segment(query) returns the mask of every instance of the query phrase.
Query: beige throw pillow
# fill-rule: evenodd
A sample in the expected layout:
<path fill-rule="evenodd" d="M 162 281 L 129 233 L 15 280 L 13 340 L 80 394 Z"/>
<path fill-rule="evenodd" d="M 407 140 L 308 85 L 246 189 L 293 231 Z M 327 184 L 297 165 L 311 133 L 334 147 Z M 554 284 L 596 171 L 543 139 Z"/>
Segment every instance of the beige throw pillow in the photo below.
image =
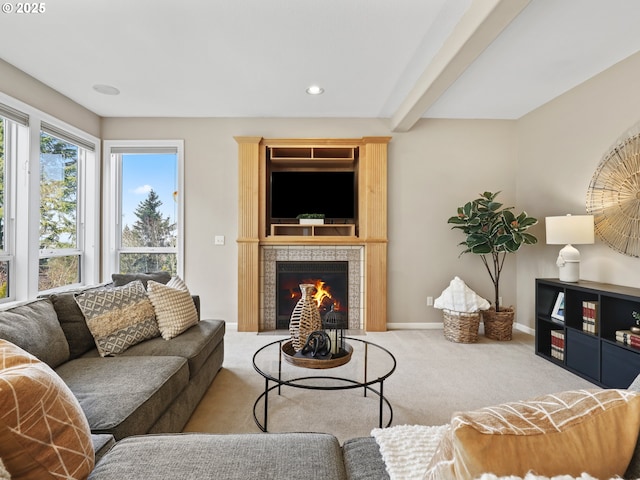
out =
<path fill-rule="evenodd" d="M 168 340 L 180 334 L 190 327 L 198 323 L 198 316 L 193 299 L 186 285 L 180 278 L 176 276 L 171 279 L 166 285 L 153 281 L 149 280 L 147 284 L 147 294 L 153 305 L 159 329 L 163 338 Z"/>
<path fill-rule="evenodd" d="M 640 393 L 623 390 L 578 390 L 543 396 L 529 401 L 509 403 L 453 415 L 449 428 L 432 459 L 425 479 L 479 478 L 484 472 L 501 476 L 512 476 L 524 477 L 528 472 L 549 477 L 560 475 L 579 476 L 584 473 L 605 479 L 623 475 L 632 457 L 640 426 Z"/>
<path fill-rule="evenodd" d="M 0 340 L 0 457 L 13 480 L 72 479 L 86 479 L 94 465 L 94 452 L 89 425 L 76 398 L 58 375 L 47 365 L 15 345 L 5 340 Z"/>
<path fill-rule="evenodd" d="M 101 356 L 115 355 L 121 353 L 131 346 L 148 339 L 156 337 L 160 334 L 155 318 L 154 308 L 147 296 L 141 281 L 137 280 L 121 287 L 109 288 L 103 288 L 89 291 L 77 296 L 76 301 L 86 319 L 87 325 L 94 338 L 98 350 Z"/>

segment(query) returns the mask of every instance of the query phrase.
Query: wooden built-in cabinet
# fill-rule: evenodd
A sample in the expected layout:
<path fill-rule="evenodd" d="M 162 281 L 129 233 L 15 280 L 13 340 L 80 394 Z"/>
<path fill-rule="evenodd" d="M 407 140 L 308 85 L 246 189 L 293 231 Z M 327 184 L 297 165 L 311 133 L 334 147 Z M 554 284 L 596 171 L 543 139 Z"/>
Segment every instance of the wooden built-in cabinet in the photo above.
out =
<path fill-rule="evenodd" d="M 239 181 L 238 260 L 238 331 L 259 331 L 259 275 L 260 247 L 270 245 L 351 245 L 364 247 L 365 292 L 373 292 L 365 295 L 364 320 L 366 331 L 386 331 L 387 299 L 387 148 L 390 137 L 364 137 L 356 139 L 266 139 L 259 137 L 235 137 L 238 143 Z M 269 173 L 274 170 L 297 171 L 320 171 L 324 169 L 355 172 L 357 192 L 356 217 L 353 222 L 329 223 L 322 225 L 303 225 L 273 221 L 269 216 L 267 206 Z"/>
<path fill-rule="evenodd" d="M 629 329 L 634 323 L 632 312 L 640 312 L 640 289 L 581 280 L 577 282 L 562 282 L 556 279 L 536 279 L 536 313 L 535 350 L 536 354 L 604 388 L 627 388 L 640 372 L 640 349 L 626 345 L 616 339 L 616 332 Z M 563 310 L 554 318 L 554 307 L 558 301 L 559 294 L 564 296 Z"/>

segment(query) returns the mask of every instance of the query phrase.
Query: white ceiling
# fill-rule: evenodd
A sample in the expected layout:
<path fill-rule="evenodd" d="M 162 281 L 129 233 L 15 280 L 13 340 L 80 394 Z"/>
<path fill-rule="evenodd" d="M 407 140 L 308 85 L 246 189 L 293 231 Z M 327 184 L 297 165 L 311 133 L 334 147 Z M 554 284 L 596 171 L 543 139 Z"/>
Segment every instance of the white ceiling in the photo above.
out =
<path fill-rule="evenodd" d="M 0 57 L 101 116 L 222 117 L 369 117 L 392 118 L 408 103 L 423 117 L 516 119 L 630 55 L 640 50 L 640 0 L 627 0 L 139 0 L 49 0 L 43 14 L 0 13 Z M 424 75 L 437 66 L 456 33 L 483 50 L 475 61 L 468 59 L 461 74 L 445 70 L 445 84 L 424 107 L 410 97 L 430 87 Z M 495 4 L 512 5 L 519 2 L 523 10 L 503 29 L 497 28 L 486 49 L 461 22 L 473 7 Z M 115 85 L 122 94 L 108 97 L 91 89 L 94 84 Z M 315 83 L 323 86 L 326 93 L 316 98 L 305 93 L 306 87 Z"/>

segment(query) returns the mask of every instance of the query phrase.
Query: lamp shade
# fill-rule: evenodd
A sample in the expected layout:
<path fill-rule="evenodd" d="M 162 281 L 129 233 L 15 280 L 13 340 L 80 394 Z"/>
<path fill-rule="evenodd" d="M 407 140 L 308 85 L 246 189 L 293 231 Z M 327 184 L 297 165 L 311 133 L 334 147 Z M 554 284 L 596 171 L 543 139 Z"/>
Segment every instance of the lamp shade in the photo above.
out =
<path fill-rule="evenodd" d="M 554 216 L 545 218 L 546 230 L 546 244 L 594 244 L 594 217 L 591 215 L 566 215 L 564 216 Z"/>

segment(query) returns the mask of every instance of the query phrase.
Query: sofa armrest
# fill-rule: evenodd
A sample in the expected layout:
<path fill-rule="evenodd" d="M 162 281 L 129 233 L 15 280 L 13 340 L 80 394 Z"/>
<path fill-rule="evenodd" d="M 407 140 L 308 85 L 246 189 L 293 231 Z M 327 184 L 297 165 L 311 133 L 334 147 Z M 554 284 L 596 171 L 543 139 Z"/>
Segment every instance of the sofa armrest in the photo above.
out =
<path fill-rule="evenodd" d="M 198 316 L 198 320 L 201 320 L 200 302 L 200 298 L 199 295 L 192 295 L 192 298 L 194 302 Z"/>

